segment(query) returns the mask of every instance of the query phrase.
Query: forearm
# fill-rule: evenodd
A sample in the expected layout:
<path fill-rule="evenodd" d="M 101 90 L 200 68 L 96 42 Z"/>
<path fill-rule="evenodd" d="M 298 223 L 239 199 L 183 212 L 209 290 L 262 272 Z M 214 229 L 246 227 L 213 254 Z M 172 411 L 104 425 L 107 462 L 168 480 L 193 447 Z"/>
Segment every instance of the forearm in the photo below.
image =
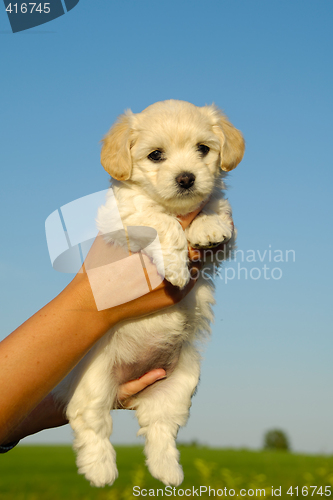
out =
<path fill-rule="evenodd" d="M 0 443 L 4 441 L 8 435 L 19 423 L 69 372 L 89 350 L 98 339 L 114 324 L 120 320 L 119 309 L 98 312 L 93 297 L 86 274 L 79 273 L 63 292 L 28 320 L 4 340 L 0 345 L 1 368 L 0 373 Z"/>
<path fill-rule="evenodd" d="M 56 404 L 51 393 L 49 394 L 33 409 L 31 413 L 26 416 L 19 424 L 18 426 L 14 428 L 7 434 L 3 444 L 7 444 L 19 441 L 27 436 L 37 433 L 43 430 L 61 426 L 68 423 L 65 413 L 64 408 Z"/>

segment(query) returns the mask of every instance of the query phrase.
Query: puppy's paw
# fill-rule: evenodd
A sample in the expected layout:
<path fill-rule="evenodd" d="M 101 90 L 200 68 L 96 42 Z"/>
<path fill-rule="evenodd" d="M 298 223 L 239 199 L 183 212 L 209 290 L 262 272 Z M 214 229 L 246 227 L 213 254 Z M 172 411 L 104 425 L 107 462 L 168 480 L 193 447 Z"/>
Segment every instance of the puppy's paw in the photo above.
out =
<path fill-rule="evenodd" d="M 148 468 L 152 476 L 169 486 L 179 486 L 182 482 L 184 478 L 183 470 L 181 466 L 178 462 L 174 457 L 169 457 L 167 453 L 166 455 L 159 460 L 154 462 L 147 460 Z"/>
<path fill-rule="evenodd" d="M 189 243 L 193 248 L 210 248 L 216 246 L 221 243 L 226 242 L 231 239 L 233 232 L 233 223 L 231 218 L 222 219 L 216 215 L 203 215 L 196 220 L 196 218 L 188 229 L 187 236 Z"/>
<path fill-rule="evenodd" d="M 173 254 L 164 255 L 164 274 L 166 279 L 172 284 L 177 287 L 181 288 L 185 287 L 190 280 L 191 276 L 188 267 L 187 258 L 187 254 L 185 254 L 176 252 Z"/>
<path fill-rule="evenodd" d="M 103 487 L 106 485 L 112 485 L 118 476 L 118 471 L 116 466 L 117 465 L 103 462 L 96 462 L 78 470 L 80 474 L 84 474 L 86 479 L 90 482 L 91 486 L 99 487 Z"/>
<path fill-rule="evenodd" d="M 121 247 L 123 247 L 127 252 L 128 250 L 128 239 L 127 234 L 125 230 L 119 230 L 114 232 L 104 233 L 102 236 L 104 240 L 107 244 L 115 245 Z"/>
<path fill-rule="evenodd" d="M 115 456 L 116 458 L 115 452 L 110 442 L 108 440 L 108 444 L 100 441 L 99 452 L 96 454 L 97 449 L 91 450 L 91 452 L 87 449 L 80 451 L 77 456 L 77 465 L 79 474 L 83 474 L 93 487 L 103 487 L 106 485 L 112 485 L 118 476 L 118 471 L 116 465 Z"/>

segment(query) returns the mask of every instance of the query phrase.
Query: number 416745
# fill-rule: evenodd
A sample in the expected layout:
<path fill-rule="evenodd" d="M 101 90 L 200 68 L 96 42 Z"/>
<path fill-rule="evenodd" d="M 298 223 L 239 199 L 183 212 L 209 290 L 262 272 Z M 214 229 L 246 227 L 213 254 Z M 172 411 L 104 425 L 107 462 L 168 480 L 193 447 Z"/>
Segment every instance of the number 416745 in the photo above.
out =
<path fill-rule="evenodd" d="M 322 486 L 304 486 L 301 488 L 297 486 L 295 487 L 290 487 L 287 492 L 287 494 L 291 496 L 295 495 L 296 496 L 309 496 L 314 497 L 312 496 L 317 495 L 329 497 L 332 495 L 331 486 L 325 486 L 324 490 Z"/>
<path fill-rule="evenodd" d="M 21 14 L 37 12 L 42 13 L 46 13 L 46 14 L 50 12 L 50 3 L 22 3 L 21 5 L 9 3 L 6 9 L 7 12 L 12 13 L 23 13 Z"/>

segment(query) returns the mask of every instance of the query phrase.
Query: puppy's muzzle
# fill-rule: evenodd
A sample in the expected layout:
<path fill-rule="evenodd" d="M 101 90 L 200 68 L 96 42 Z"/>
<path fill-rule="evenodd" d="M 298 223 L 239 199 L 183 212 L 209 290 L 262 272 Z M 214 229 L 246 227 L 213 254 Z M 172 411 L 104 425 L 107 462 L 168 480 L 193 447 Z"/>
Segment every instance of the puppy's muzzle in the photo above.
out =
<path fill-rule="evenodd" d="M 195 181 L 195 176 L 193 173 L 187 172 L 182 172 L 181 174 L 176 177 L 176 181 L 180 188 L 184 189 L 185 190 L 190 189 L 193 185 Z"/>

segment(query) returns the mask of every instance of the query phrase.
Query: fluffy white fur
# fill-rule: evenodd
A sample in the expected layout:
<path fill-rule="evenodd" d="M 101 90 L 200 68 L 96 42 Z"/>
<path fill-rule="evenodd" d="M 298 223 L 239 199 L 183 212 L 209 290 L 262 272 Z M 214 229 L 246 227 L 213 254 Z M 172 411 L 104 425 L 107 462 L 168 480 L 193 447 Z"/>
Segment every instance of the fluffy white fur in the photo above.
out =
<path fill-rule="evenodd" d="M 196 247 L 206 247 L 223 241 L 232 240 L 231 208 L 223 193 L 225 172 L 234 168 L 241 161 L 244 150 L 244 142 L 241 134 L 215 106 L 197 107 L 187 102 L 171 100 L 154 104 L 137 115 L 129 111 L 119 119 L 104 139 L 101 157 L 102 164 L 114 179 L 113 188 L 124 226 L 150 226 L 157 230 L 162 247 L 166 279 L 182 288 L 190 279 L 187 263 L 187 242 Z M 213 318 L 211 307 L 214 302 L 212 281 L 201 276 L 193 289 L 182 302 L 163 312 L 159 312 L 145 318 L 125 322 L 109 331 L 54 391 L 56 398 L 67 403 L 67 416 L 73 429 L 78 469 L 95 486 L 111 485 L 118 476 L 114 450 L 109 440 L 112 430 L 111 409 L 115 407 L 117 390 L 120 384 L 138 377 L 154 368 L 165 368 L 167 376 L 134 397 L 134 406 L 140 426 L 139 434 L 146 437 L 145 451 L 148 467 L 152 475 L 166 484 L 178 486 L 184 480 L 175 441 L 179 427 L 186 424 L 193 394 L 198 383 L 200 372 L 200 357 L 197 344 L 210 330 L 210 323 Z M 112 232 L 111 200 L 99 210 L 98 223 L 103 233 Z M 176 217 L 192 212 L 207 198 L 207 203 L 184 233 Z M 181 189 L 175 179 L 184 172 L 194 173 L 195 180 L 191 189 Z M 155 150 L 162 151 L 162 161 L 154 161 L 147 157 Z M 200 145 L 208 146 L 204 153 L 200 152 Z M 127 245 L 120 237 L 117 243 Z M 163 265 L 156 261 L 157 268 Z"/>

